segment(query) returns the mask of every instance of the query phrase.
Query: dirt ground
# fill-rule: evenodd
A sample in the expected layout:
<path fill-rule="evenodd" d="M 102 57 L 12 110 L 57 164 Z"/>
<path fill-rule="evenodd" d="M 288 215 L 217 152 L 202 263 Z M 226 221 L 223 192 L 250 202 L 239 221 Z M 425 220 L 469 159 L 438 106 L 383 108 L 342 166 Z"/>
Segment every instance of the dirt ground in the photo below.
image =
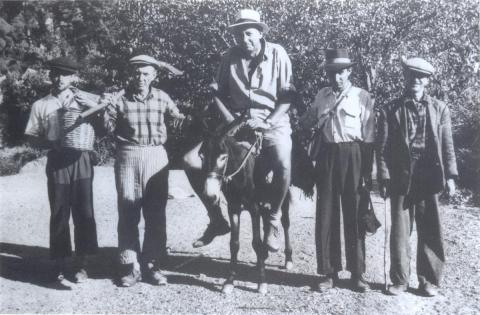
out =
<path fill-rule="evenodd" d="M 444 234 L 447 262 L 443 284 L 439 296 L 432 298 L 422 297 L 416 294 L 415 257 L 412 262 L 412 273 L 409 292 L 397 297 L 386 296 L 383 292 L 383 260 L 384 226 L 374 235 L 367 238 L 367 279 L 373 289 L 365 294 L 353 292 L 348 287 L 348 272 L 341 272 L 339 286 L 326 293 L 314 292 L 311 287 L 317 282 L 314 237 L 314 204 L 296 192 L 291 211 L 291 235 L 294 251 L 294 269 L 290 271 L 282 270 L 283 256 L 282 252 L 269 256 L 268 271 L 269 293 L 263 296 L 255 292 L 254 254 L 251 245 L 250 220 L 247 211 L 242 214 L 241 247 L 239 257 L 242 264 L 234 292 L 228 296 L 221 294 L 221 285 L 227 275 L 229 256 L 229 235 L 219 237 L 209 246 L 195 250 L 190 244 L 201 234 L 207 223 L 207 214 L 196 197 L 187 197 L 190 193 L 188 182 L 181 171 L 171 171 L 170 178 L 172 193 L 179 198 L 169 200 L 167 210 L 168 242 L 171 258 L 167 273 L 169 284 L 162 288 L 143 283 L 127 289 L 118 287 L 113 283 L 116 239 L 116 196 L 112 167 L 97 167 L 95 171 L 94 190 L 95 205 L 100 251 L 90 267 L 91 279 L 81 285 L 66 281 L 65 291 L 52 287 L 47 280 L 47 273 L 51 265 L 48 256 L 49 207 L 46 192 L 46 177 L 39 166 L 14 176 L 0 177 L 0 313 L 215 313 L 219 314 L 284 313 L 361 314 L 480 314 L 480 209 L 443 207 Z M 384 209 L 382 200 L 375 195 L 374 202 L 377 216 L 383 221 Z M 412 249 L 415 250 L 416 231 L 412 236 Z"/>

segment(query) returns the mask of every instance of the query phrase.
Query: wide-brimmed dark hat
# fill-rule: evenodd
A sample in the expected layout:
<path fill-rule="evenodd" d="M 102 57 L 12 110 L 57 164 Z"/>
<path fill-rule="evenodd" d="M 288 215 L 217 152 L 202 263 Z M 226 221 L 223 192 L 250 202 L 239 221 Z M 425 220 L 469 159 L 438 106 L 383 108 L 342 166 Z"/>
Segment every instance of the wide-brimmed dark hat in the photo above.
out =
<path fill-rule="evenodd" d="M 406 60 L 402 60 L 402 64 L 404 68 L 413 72 L 415 72 L 423 74 L 429 76 L 433 75 L 435 71 L 435 69 L 432 64 L 429 63 L 429 62 L 422 58 L 418 57 L 414 57 Z"/>
<path fill-rule="evenodd" d="M 64 57 L 60 57 L 52 59 L 48 61 L 47 62 L 48 67 L 52 70 L 56 70 L 65 73 L 69 74 L 73 74 L 77 72 L 80 68 L 81 66 L 73 59 L 71 57 L 63 56 Z"/>
<path fill-rule="evenodd" d="M 351 67 L 357 63 L 351 61 L 349 57 L 348 50 L 343 48 L 336 49 L 325 49 L 325 64 L 324 66 L 327 71 L 336 71 Z"/>
<path fill-rule="evenodd" d="M 269 29 L 268 26 L 264 23 L 260 21 L 260 16 L 259 12 L 256 11 L 251 9 L 242 9 L 237 13 L 236 18 L 234 24 L 232 24 L 228 26 L 228 30 L 232 32 L 233 31 L 239 27 L 251 26 L 260 28 L 263 33 L 267 33 Z"/>

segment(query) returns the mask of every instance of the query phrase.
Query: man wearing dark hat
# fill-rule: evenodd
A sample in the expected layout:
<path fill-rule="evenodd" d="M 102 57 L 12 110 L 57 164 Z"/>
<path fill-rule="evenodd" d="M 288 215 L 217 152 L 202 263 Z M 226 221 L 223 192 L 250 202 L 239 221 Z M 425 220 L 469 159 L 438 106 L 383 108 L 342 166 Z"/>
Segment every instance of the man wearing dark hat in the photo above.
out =
<path fill-rule="evenodd" d="M 120 265 L 119 276 L 120 285 L 126 287 L 132 286 L 141 279 L 141 270 L 147 280 L 156 285 L 163 285 L 167 283 L 166 277 L 160 272 L 160 268 L 167 258 L 166 241 L 167 242 L 165 209 L 168 196 L 168 157 L 163 145 L 167 139 L 167 130 L 163 116 L 168 115 L 178 119 L 184 118 L 168 94 L 151 86 L 157 75 L 158 69 L 165 67 L 175 74 L 181 74 L 179 70 L 150 56 L 139 55 L 128 60 L 132 70 L 130 85 L 120 92 L 104 96 L 102 101 L 109 104 L 105 113 L 106 129 L 113 134 L 116 141 L 115 176 L 118 198 L 118 240 Z M 145 222 L 145 231 L 142 251 L 140 248 L 139 233 L 138 226 L 142 209 Z"/>
<path fill-rule="evenodd" d="M 425 90 L 434 71 L 434 67 L 424 59 L 416 57 L 403 61 L 405 88 L 403 95 L 381 108 L 378 124 L 377 147 L 377 173 L 381 196 L 385 199 L 389 194 L 391 203 L 391 262 L 390 275 L 392 283 L 388 290 L 390 294 L 397 295 L 408 290 L 410 270 L 410 254 L 409 237 L 412 231 L 413 222 L 416 221 L 418 242 L 417 251 L 417 272 L 420 293 L 426 296 L 433 296 L 437 294 L 436 286 L 440 283 L 445 259 L 442 238 L 438 199 L 438 194 L 445 188 L 450 195 L 455 193 L 455 179 L 458 174 L 452 137 L 450 111 L 446 104 L 428 95 Z"/>
<path fill-rule="evenodd" d="M 81 124 L 69 132 L 65 133 L 66 124 L 74 121 L 72 116 L 81 111 L 87 98 L 93 98 L 95 103 L 98 98 L 91 94 L 79 90 L 72 87 L 72 83 L 78 80 L 76 73 L 79 68 L 78 64 L 68 57 L 61 57 L 48 61 L 52 86 L 51 93 L 33 104 L 25 132 L 32 144 L 38 147 L 49 149 L 46 168 L 49 200 L 51 209 L 50 230 L 50 255 L 55 261 L 55 280 L 59 281 L 63 280 L 66 269 L 66 259 L 72 255 L 69 222 L 71 212 L 74 225 L 74 237 L 76 257 L 74 280 L 80 283 L 88 278 L 86 267 L 86 256 L 95 254 L 98 248 L 96 226 L 94 216 L 92 192 L 93 168 L 89 152 L 93 150 L 94 132 L 92 126 L 86 122 Z"/>
<path fill-rule="evenodd" d="M 294 88 L 292 81 L 292 69 L 290 60 L 284 48 L 279 45 L 265 41 L 264 35 L 268 30 L 267 25 L 260 21 L 260 15 L 256 10 L 244 9 L 238 13 L 235 23 L 229 26 L 229 30 L 235 37 L 237 45 L 228 50 L 223 56 L 213 87 L 217 99 L 226 106 L 227 116 L 237 115 L 244 113 L 248 115 L 249 119 L 247 124 L 251 129 L 263 132 L 263 141 L 260 155 L 257 159 L 257 163 L 263 163 L 273 171 L 273 177 L 272 184 L 276 193 L 271 199 L 271 210 L 265 243 L 270 251 L 278 251 L 280 246 L 279 233 L 281 214 L 281 207 L 289 188 L 291 172 L 291 130 L 288 112 Z M 214 236 L 223 232 L 213 231 Z M 189 155 L 194 155 L 198 160 L 198 153 Z M 210 242 L 212 237 L 206 237 Z"/>
<path fill-rule="evenodd" d="M 330 86 L 320 89 L 311 107 L 300 119 L 300 125 L 307 129 L 314 128 L 321 144 L 316 160 L 317 198 L 316 231 L 317 272 L 323 276 L 317 286 L 320 291 L 332 288 L 338 278 L 338 271 L 342 270 L 340 234 L 340 201 L 343 214 L 347 270 L 351 271 L 351 282 L 353 289 L 363 292 L 369 288 L 363 277 L 365 270 L 365 235 L 359 228 L 358 216 L 359 189 L 370 189 L 374 137 L 375 133 L 373 103 L 368 92 L 352 85 L 349 79 L 354 63 L 350 60 L 346 49 L 327 49 L 325 67 Z"/>

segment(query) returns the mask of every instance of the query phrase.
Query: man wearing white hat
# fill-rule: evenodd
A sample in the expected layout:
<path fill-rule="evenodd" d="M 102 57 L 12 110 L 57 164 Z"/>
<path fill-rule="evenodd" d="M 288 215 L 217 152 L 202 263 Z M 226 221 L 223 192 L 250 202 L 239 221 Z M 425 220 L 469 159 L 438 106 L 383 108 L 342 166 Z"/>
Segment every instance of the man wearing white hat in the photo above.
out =
<path fill-rule="evenodd" d="M 438 200 L 438 195 L 445 187 L 449 195 L 455 192 L 455 179 L 458 175 L 452 137 L 450 112 L 445 103 L 428 95 L 424 90 L 435 70 L 433 66 L 424 59 L 416 57 L 403 61 L 405 88 L 403 95 L 381 108 L 378 124 L 377 145 L 377 176 L 382 197 L 390 196 L 392 224 L 391 237 L 391 260 L 390 277 L 393 284 L 387 291 L 394 296 L 407 291 L 410 272 L 410 252 L 409 239 L 414 221 L 416 221 L 418 241 L 417 252 L 417 274 L 419 282 L 419 292 L 426 296 L 433 296 L 437 294 L 435 286 L 439 285 L 445 260 L 441 231 Z"/>
<path fill-rule="evenodd" d="M 288 112 L 295 88 L 292 83 L 292 68 L 290 59 L 284 48 L 277 44 L 268 42 L 264 39 L 264 35 L 268 30 L 268 26 L 260 20 L 260 14 L 256 11 L 248 9 L 242 9 L 237 15 L 235 23 L 227 27 L 235 37 L 237 45 L 231 48 L 224 54 L 213 85 L 216 97 L 224 103 L 230 112 L 234 114 L 245 113 L 250 117 L 247 124 L 251 129 L 263 132 L 264 137 L 260 155 L 257 159 L 258 163 L 264 164 L 273 171 L 272 189 L 277 193 L 271 199 L 271 209 L 265 242 L 270 251 L 276 251 L 280 248 L 279 232 L 281 213 L 281 207 L 289 189 L 291 173 L 291 150 L 292 146 L 290 122 Z"/>
<path fill-rule="evenodd" d="M 349 79 L 354 63 L 350 60 L 347 49 L 326 49 L 325 68 L 330 86 L 321 89 L 316 96 L 313 105 L 300 119 L 300 125 L 307 129 L 314 128 L 321 146 L 316 156 L 316 174 L 317 194 L 316 231 L 317 271 L 322 277 L 318 285 L 319 292 L 333 287 L 338 277 L 338 271 L 342 270 L 340 234 L 340 201 L 343 214 L 347 270 L 351 272 L 351 284 L 353 289 L 362 292 L 368 290 L 368 285 L 363 277 L 365 270 L 365 234 L 359 226 L 359 207 L 360 189 L 371 189 L 371 173 L 373 161 L 373 147 L 375 132 L 373 105 L 370 95 L 367 91 L 353 86 Z"/>
<path fill-rule="evenodd" d="M 141 279 L 141 266 L 145 277 L 153 284 L 162 285 L 167 283 L 167 279 L 160 271 L 160 266 L 167 259 L 166 244 L 166 224 L 165 209 L 168 196 L 168 157 L 163 145 L 167 139 L 167 131 L 164 119 L 165 114 L 181 120 L 184 117 L 167 93 L 151 86 L 159 68 L 165 67 L 175 74 L 182 74 L 178 70 L 147 55 L 138 55 L 129 60 L 132 72 L 130 85 L 126 89 L 114 94 L 104 95 L 102 102 L 109 103 L 105 115 L 106 129 L 116 137 L 115 176 L 118 198 L 118 239 L 120 255 L 120 264 L 119 281 L 121 286 L 128 287 L 133 285 Z M 142 251 L 140 249 L 138 226 L 142 209 L 145 222 L 145 231 Z"/>

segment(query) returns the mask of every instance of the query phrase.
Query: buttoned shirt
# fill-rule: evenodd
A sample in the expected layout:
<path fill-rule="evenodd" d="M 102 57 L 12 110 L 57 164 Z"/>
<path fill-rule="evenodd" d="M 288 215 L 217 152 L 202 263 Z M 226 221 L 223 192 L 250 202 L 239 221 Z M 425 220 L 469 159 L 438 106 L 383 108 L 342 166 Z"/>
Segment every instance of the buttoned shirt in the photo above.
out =
<path fill-rule="evenodd" d="M 261 119 L 267 118 L 271 111 L 275 109 L 278 104 L 285 103 L 290 103 L 290 98 L 291 92 L 295 90 L 292 81 L 292 68 L 290 59 L 284 48 L 279 45 L 262 40 L 262 50 L 257 60 L 247 60 L 244 53 L 239 46 L 235 46 L 228 50 L 223 57 L 214 82 L 212 86 L 216 89 L 219 96 L 226 101 L 226 105 L 232 112 L 242 112 L 249 109 L 250 116 Z M 285 113 L 276 120 L 276 125 L 280 126 L 284 125 L 289 126 L 289 116 Z"/>
<path fill-rule="evenodd" d="M 135 95 L 124 90 L 117 93 L 107 94 L 102 97 L 102 102 L 108 102 L 109 104 L 105 113 L 105 124 L 108 131 L 114 133 L 117 143 L 144 146 L 152 146 L 161 145 L 165 143 L 167 139 L 167 129 L 165 123 L 165 113 L 175 118 L 183 119 L 184 115 L 180 113 L 177 106 L 165 92 L 159 89 L 151 88 L 149 94 L 142 100 Z"/>
<path fill-rule="evenodd" d="M 69 103 L 74 96 L 74 94 L 70 89 L 64 92 L 61 99 L 51 94 L 50 94 L 40 99 L 33 103 L 25 132 L 26 135 L 34 136 L 49 141 L 55 141 L 60 140 L 62 132 L 59 119 L 60 110 L 62 109 L 65 102 Z"/>
<path fill-rule="evenodd" d="M 322 129 L 322 140 L 328 143 L 335 143 L 361 141 L 368 143 L 373 143 L 375 136 L 375 116 L 373 110 L 373 103 L 369 93 L 361 88 L 354 87 L 349 84 L 345 88 L 342 94 L 335 93 L 332 87 L 328 87 L 322 88 L 317 94 L 311 107 L 304 114 L 300 119 L 300 124 L 305 128 L 309 128 Z M 340 98 L 341 100 L 337 107 L 334 108 L 336 103 Z"/>

